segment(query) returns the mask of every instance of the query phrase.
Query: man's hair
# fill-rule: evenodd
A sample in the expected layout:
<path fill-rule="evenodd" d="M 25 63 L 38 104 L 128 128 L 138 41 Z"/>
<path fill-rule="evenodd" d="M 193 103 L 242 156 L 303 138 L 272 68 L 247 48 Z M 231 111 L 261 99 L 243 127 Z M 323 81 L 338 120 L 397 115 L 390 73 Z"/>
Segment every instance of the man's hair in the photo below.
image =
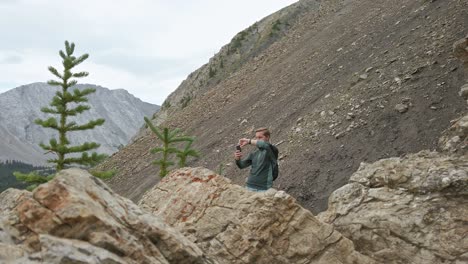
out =
<path fill-rule="evenodd" d="M 256 133 L 259 132 L 263 132 L 263 135 L 269 138 L 270 136 L 270 132 L 268 128 L 264 127 L 260 128 L 259 127 L 256 131 Z"/>

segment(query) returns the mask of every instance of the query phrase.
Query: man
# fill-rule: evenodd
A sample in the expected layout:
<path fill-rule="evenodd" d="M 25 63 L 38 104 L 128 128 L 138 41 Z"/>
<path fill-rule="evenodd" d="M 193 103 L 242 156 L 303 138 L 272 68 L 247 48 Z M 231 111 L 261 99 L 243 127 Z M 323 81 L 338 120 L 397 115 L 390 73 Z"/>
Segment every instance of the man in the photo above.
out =
<path fill-rule="evenodd" d="M 261 128 L 256 130 L 255 139 L 251 139 L 243 138 L 239 140 L 239 146 L 243 147 L 248 144 L 250 144 L 257 147 L 257 150 L 249 154 L 246 159 L 241 159 L 243 155 L 239 148 L 235 153 L 236 165 L 241 169 L 251 166 L 250 173 L 246 183 L 246 188 L 249 190 L 258 192 L 265 191 L 272 187 L 273 183 L 273 171 L 276 159 L 274 151 L 278 150 L 269 143 L 270 137 L 270 131 L 266 128 Z"/>

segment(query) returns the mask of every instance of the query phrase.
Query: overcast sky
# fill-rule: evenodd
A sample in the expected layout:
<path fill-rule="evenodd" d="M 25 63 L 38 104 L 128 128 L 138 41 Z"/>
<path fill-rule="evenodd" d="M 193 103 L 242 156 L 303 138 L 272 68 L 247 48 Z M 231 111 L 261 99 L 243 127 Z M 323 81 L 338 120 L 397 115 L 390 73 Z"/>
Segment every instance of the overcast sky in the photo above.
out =
<path fill-rule="evenodd" d="M 54 77 L 47 70 L 48 65 L 62 69 L 58 51 L 64 48 L 64 41 L 68 40 L 76 44 L 75 54 L 89 53 L 90 57 L 77 70 L 89 71 L 90 75 L 78 82 L 96 84 L 112 89 L 123 88 L 144 101 L 159 104 L 185 79 L 187 75 L 204 64 L 239 32 L 268 15 L 295 2 L 291 0 L 200 0 L 196 1 L 168 0 L 94 0 L 63 1 L 55 0 L 0 0 L 0 93 L 16 87 L 34 82 L 45 82 Z"/>

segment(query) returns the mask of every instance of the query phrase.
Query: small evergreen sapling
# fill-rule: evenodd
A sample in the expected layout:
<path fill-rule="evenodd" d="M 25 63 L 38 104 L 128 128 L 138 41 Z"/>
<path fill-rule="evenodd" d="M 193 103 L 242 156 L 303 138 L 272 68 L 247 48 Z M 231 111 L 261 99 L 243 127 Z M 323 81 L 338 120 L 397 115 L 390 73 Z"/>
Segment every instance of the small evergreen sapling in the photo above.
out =
<path fill-rule="evenodd" d="M 48 162 L 56 164 L 56 173 L 63 169 L 66 165 L 75 164 L 91 166 L 104 159 L 107 155 L 95 153 L 88 154 L 88 152 L 99 147 L 101 145 L 94 142 L 86 142 L 80 145 L 71 146 L 67 135 L 69 132 L 86 130 L 92 129 L 103 124 L 105 119 L 96 119 L 80 125 L 73 121 L 66 120 L 70 117 L 76 116 L 91 108 L 89 105 L 80 104 L 88 101 L 87 95 L 94 93 L 96 89 L 88 88 L 82 90 L 74 89 L 71 93 L 70 89 L 78 83 L 76 79 L 88 76 L 88 72 L 82 72 L 72 73 L 72 69 L 87 59 L 90 55 L 86 54 L 77 57 L 73 56 L 75 45 L 65 40 L 65 52 L 60 50 L 59 54 L 62 59 L 63 68 L 63 73 L 59 73 L 58 70 L 51 66 L 47 68 L 59 80 L 51 80 L 47 83 L 52 86 L 57 86 L 62 89 L 57 91 L 50 104 L 50 107 L 42 107 L 41 111 L 48 114 L 58 115 L 58 118 L 51 117 L 45 120 L 41 119 L 35 120 L 35 123 L 45 128 L 50 128 L 58 131 L 58 140 L 55 138 L 50 139 L 49 144 L 40 143 L 41 148 L 58 156 L 54 159 L 49 159 Z M 18 172 L 14 174 L 19 180 L 35 184 L 39 184 L 49 180 L 54 176 L 42 177 L 36 174 L 23 174 Z M 73 153 L 81 153 L 81 156 L 68 157 Z"/>
<path fill-rule="evenodd" d="M 191 146 L 193 142 L 193 140 L 191 141 L 187 141 L 187 143 L 184 149 L 177 152 L 176 155 L 179 159 L 179 167 L 181 168 L 186 166 L 186 162 L 187 158 L 191 156 L 194 157 L 199 157 L 199 153 L 194 149 L 191 148 Z"/>
<path fill-rule="evenodd" d="M 162 153 L 162 158 L 153 162 L 153 164 L 158 165 L 160 169 L 159 175 L 161 178 L 167 176 L 170 167 L 176 164 L 170 160 L 170 154 L 175 154 L 179 159 L 179 167 L 184 167 L 188 156 L 198 157 L 199 156 L 198 152 L 191 148 L 191 144 L 193 143 L 194 139 L 193 137 L 179 135 L 180 131 L 179 129 L 169 130 L 169 128 L 165 128 L 161 131 L 151 123 L 151 122 L 146 116 L 144 119 L 147 125 L 151 130 L 162 142 L 162 147 L 157 147 L 151 150 L 151 153 Z M 186 147 L 182 150 L 180 150 L 174 146 L 175 143 L 187 142 Z"/>

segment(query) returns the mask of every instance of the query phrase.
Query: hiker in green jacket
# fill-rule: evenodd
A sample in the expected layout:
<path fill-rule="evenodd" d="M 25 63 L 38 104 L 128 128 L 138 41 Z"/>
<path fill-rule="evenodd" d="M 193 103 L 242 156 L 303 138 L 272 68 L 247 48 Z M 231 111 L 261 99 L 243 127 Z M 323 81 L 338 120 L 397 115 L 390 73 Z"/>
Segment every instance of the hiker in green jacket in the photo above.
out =
<path fill-rule="evenodd" d="M 251 166 L 250 173 L 246 183 L 246 188 L 249 190 L 258 192 L 265 191 L 272 187 L 273 183 L 273 165 L 272 160 L 275 159 L 272 148 L 269 142 L 270 138 L 270 131 L 266 128 L 261 128 L 256 130 L 255 139 L 251 139 L 243 138 L 239 140 L 239 146 L 243 147 L 248 144 L 250 144 L 257 147 L 257 150 L 248 154 L 247 158 L 241 159 L 243 155 L 239 147 L 236 151 L 234 156 L 236 161 L 236 165 L 241 169 Z"/>

